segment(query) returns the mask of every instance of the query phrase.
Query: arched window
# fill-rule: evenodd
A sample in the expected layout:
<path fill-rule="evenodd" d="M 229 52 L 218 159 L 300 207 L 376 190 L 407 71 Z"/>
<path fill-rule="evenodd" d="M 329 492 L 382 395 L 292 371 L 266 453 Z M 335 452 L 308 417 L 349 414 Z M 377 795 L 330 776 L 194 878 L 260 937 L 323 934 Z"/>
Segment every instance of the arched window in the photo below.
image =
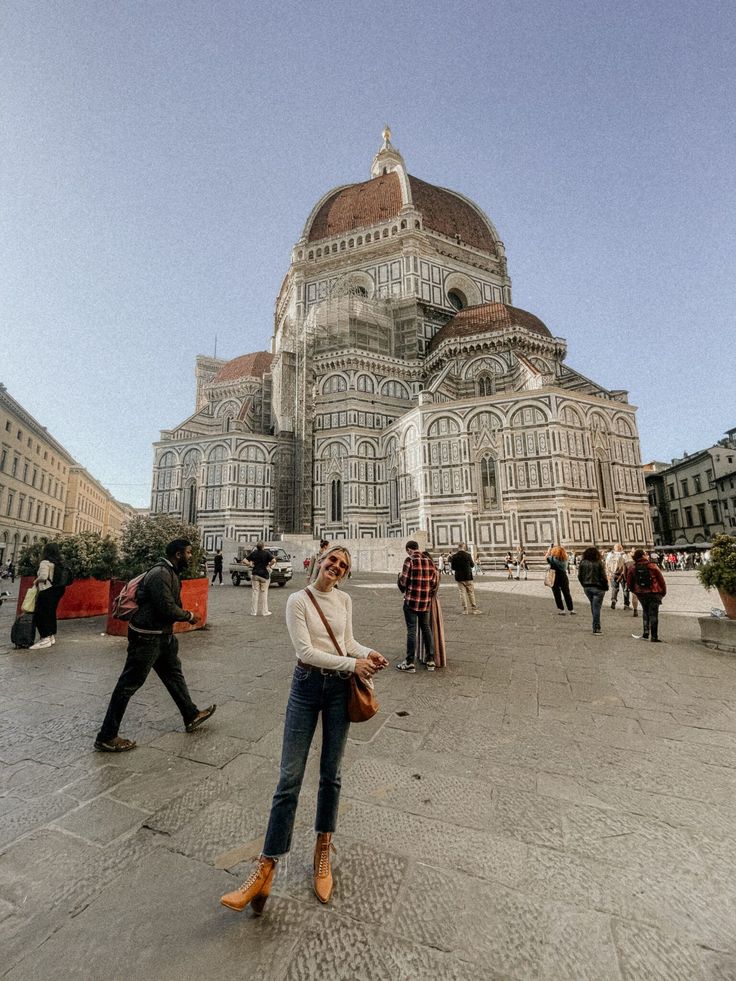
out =
<path fill-rule="evenodd" d="M 340 375 L 334 374 L 325 379 L 322 386 L 322 394 L 328 394 L 346 391 L 347 389 L 347 383 L 344 377 Z"/>
<path fill-rule="evenodd" d="M 597 455 L 595 463 L 596 477 L 598 489 L 599 503 L 603 510 L 614 510 L 614 499 L 610 463 L 600 455 Z"/>
<path fill-rule="evenodd" d="M 366 374 L 362 374 L 357 377 L 356 387 L 358 391 L 370 393 L 374 393 L 374 384 L 372 378 Z"/>
<path fill-rule="evenodd" d="M 389 477 L 389 519 L 390 523 L 397 523 L 399 519 L 399 483 L 397 470 L 393 469 Z"/>
<path fill-rule="evenodd" d="M 497 471 L 496 461 L 491 455 L 485 455 L 479 460 L 480 476 L 480 505 L 482 510 L 493 510 L 497 509 L 499 505 Z"/>
<path fill-rule="evenodd" d="M 386 380 L 381 386 L 381 394 L 387 396 L 395 398 L 408 399 L 410 398 L 408 390 L 403 383 L 395 380 Z"/>
<path fill-rule="evenodd" d="M 478 396 L 490 396 L 494 394 L 495 386 L 494 378 L 489 373 L 481 373 L 476 380 L 476 390 Z"/>
<path fill-rule="evenodd" d="M 196 482 L 191 482 L 187 488 L 185 496 L 185 500 L 184 517 L 189 524 L 195 524 L 197 516 L 197 486 Z"/>
<path fill-rule="evenodd" d="M 447 295 L 448 300 L 451 306 L 460 311 L 468 306 L 467 298 L 461 290 L 454 288 L 449 291 Z"/>
<path fill-rule="evenodd" d="M 331 481 L 330 488 L 330 518 L 331 522 L 342 522 L 342 481 L 336 478 Z"/>

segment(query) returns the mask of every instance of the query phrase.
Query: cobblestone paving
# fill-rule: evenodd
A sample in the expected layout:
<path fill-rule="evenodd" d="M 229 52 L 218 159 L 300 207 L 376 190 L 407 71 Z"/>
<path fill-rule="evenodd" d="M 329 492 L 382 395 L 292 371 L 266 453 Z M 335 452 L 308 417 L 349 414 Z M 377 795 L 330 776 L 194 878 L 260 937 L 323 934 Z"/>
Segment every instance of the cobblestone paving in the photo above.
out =
<path fill-rule="evenodd" d="M 0 896 L 0 976 L 17 981 L 262 978 L 266 981 L 322 979 L 462 979 L 566 981 L 736 981 L 736 660 L 702 647 L 696 618 L 715 604 L 689 574 L 675 574 L 661 620 L 661 646 L 631 638 L 641 623 L 627 611 L 603 609 L 603 635 L 593 636 L 586 601 L 576 590 L 577 617 L 559 617 L 538 577 L 521 584 L 490 575 L 476 583 L 482 617 L 460 616 L 458 592 L 448 580 L 441 590 L 450 653 L 447 670 L 406 676 L 391 669 L 378 678 L 381 713 L 368 723 L 353 727 L 346 753 L 332 903 L 323 909 L 312 894 L 310 877 L 319 741 L 310 756 L 290 859 L 261 918 L 220 908 L 218 898 L 246 874 L 259 850 L 277 773 L 283 718 L 293 660 L 282 616 L 289 590 L 272 590 L 270 619 L 248 618 L 250 591 L 226 586 L 211 589 L 210 629 L 181 638 L 182 659 L 195 702 L 219 704 L 212 723 L 189 735 L 155 675 L 130 704 L 122 733 L 139 741 L 136 752 L 118 755 L 93 753 L 93 739 L 124 658 L 125 641 L 103 636 L 101 620 L 62 622 L 56 648 L 34 652 L 9 650 L 10 607 L 0 611 Z M 402 602 L 389 576 L 356 576 L 351 582 L 357 635 L 397 662 L 403 654 Z"/>

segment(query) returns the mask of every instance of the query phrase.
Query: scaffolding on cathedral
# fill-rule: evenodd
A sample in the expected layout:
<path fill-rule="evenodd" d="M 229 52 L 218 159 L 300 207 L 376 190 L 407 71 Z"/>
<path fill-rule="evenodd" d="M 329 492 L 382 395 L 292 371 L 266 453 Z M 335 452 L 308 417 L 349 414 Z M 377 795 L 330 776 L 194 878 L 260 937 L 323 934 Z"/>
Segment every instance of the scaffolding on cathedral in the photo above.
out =
<path fill-rule="evenodd" d="M 295 463 L 293 475 L 293 492 L 295 527 L 304 532 L 312 531 L 313 475 L 313 435 L 315 406 L 317 396 L 315 358 L 352 352 L 373 357 L 386 357 L 409 362 L 418 361 L 422 318 L 421 306 L 416 297 L 388 296 L 368 297 L 362 287 L 352 285 L 338 290 L 312 307 L 302 323 L 296 346 L 295 423 Z"/>

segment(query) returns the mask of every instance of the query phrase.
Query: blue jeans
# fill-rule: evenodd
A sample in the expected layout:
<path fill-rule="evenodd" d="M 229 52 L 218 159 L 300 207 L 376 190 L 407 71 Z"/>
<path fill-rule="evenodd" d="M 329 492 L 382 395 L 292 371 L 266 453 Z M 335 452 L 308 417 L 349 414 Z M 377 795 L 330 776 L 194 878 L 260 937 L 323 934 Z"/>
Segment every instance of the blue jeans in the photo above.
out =
<path fill-rule="evenodd" d="M 277 858 L 290 852 L 295 815 L 309 751 L 320 713 L 322 717 L 322 743 L 315 829 L 318 833 L 335 832 L 341 786 L 341 765 L 349 728 L 347 705 L 350 680 L 350 673 L 324 675 L 316 668 L 306 669 L 296 665 L 286 712 L 279 781 L 273 800 L 263 851 L 265 857 Z"/>
<path fill-rule="evenodd" d="M 413 663 L 415 659 L 417 624 L 419 624 L 426 652 L 427 661 L 434 661 L 434 642 L 430 618 L 430 610 L 419 612 L 411 610 L 405 603 L 403 607 L 407 630 L 407 636 L 406 659 L 407 663 Z"/>
<path fill-rule="evenodd" d="M 600 630 L 601 626 L 600 617 L 601 609 L 605 593 L 603 589 L 591 586 L 585 586 L 584 591 L 590 603 L 592 614 L 592 626 L 594 631 Z"/>

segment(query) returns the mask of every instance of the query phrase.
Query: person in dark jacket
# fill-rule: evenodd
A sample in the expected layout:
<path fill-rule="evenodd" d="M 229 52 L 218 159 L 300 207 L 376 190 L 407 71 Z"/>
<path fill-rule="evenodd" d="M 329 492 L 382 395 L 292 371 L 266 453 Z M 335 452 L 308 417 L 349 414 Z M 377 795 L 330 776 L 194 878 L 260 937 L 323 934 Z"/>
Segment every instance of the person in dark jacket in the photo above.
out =
<path fill-rule="evenodd" d="M 214 555 L 213 564 L 213 568 L 212 585 L 214 585 L 217 578 L 219 577 L 219 582 L 221 586 L 223 583 L 223 557 L 222 550 L 218 549 Z"/>
<path fill-rule="evenodd" d="M 136 742 L 117 736 L 129 700 L 144 683 L 153 667 L 180 711 L 187 732 L 193 732 L 215 712 L 215 704 L 200 711 L 192 700 L 184 677 L 178 653 L 178 642 L 173 633 L 173 625 L 177 622 L 197 623 L 201 620 L 197 613 L 182 609 L 180 572 L 186 568 L 192 557 L 191 542 L 181 537 L 169 543 L 166 548 L 166 558 L 148 571 L 138 587 L 137 596 L 138 608 L 129 622 L 127 660 L 113 692 L 102 726 L 95 741 L 95 749 L 106 752 L 123 752 L 136 748 Z"/>
<path fill-rule="evenodd" d="M 565 615 L 566 611 L 563 602 L 563 597 L 570 615 L 575 615 L 574 606 L 569 587 L 569 580 L 567 572 L 568 564 L 568 552 L 559 544 L 549 548 L 545 557 L 549 565 L 554 571 L 555 577 L 552 589 L 553 595 L 559 615 Z"/>
<path fill-rule="evenodd" d="M 276 560 L 272 552 L 265 548 L 263 541 L 257 543 L 256 548 L 245 557 L 252 567 L 251 576 L 252 595 L 251 602 L 251 616 L 272 616 L 268 608 L 268 591 L 270 583 L 270 571 Z"/>
<path fill-rule="evenodd" d="M 475 565 L 473 558 L 467 550 L 465 543 L 461 543 L 456 552 L 452 554 L 450 562 L 460 594 L 463 614 L 480 614 L 476 603 L 473 580 L 473 569 Z"/>
<path fill-rule="evenodd" d="M 604 564 L 598 549 L 590 547 L 584 550 L 578 570 L 578 579 L 590 603 L 592 614 L 592 627 L 594 635 L 601 633 L 600 613 L 604 597 L 609 585 Z"/>
<path fill-rule="evenodd" d="M 663 575 L 656 563 L 649 561 L 648 554 L 641 547 L 633 552 L 633 564 L 627 568 L 627 581 L 629 589 L 637 596 L 642 608 L 642 639 L 648 639 L 652 642 L 660 642 L 658 635 L 658 625 L 659 607 L 667 591 L 666 583 Z M 633 635 L 635 639 L 639 639 L 639 635 Z"/>

